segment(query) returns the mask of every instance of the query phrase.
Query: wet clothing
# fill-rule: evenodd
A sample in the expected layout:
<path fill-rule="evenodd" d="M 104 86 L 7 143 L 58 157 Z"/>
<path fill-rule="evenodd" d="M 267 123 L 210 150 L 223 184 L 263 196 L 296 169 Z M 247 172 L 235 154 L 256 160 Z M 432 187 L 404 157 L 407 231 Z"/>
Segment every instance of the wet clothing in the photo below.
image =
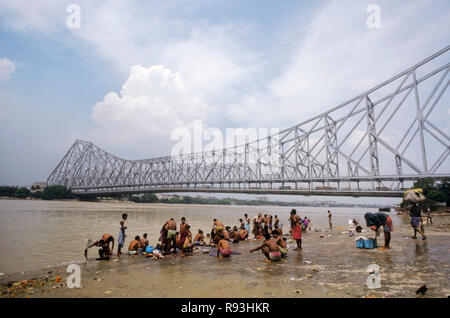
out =
<path fill-rule="evenodd" d="M 296 225 L 292 227 L 292 238 L 296 240 L 298 240 L 302 238 L 302 230 L 301 226 L 297 225 Z"/>
<path fill-rule="evenodd" d="M 179 248 L 185 247 L 184 246 L 184 245 L 187 235 L 188 237 L 188 232 L 181 232 L 180 235 L 179 244 Z"/>
<path fill-rule="evenodd" d="M 160 237 L 159 241 L 161 241 L 161 243 L 166 243 L 167 241 L 167 232 L 169 232 L 165 229 L 161 229 L 160 233 Z"/>
<path fill-rule="evenodd" d="M 419 227 L 420 223 L 420 217 L 415 217 L 415 216 L 411 218 L 411 226 L 414 227 Z"/>
<path fill-rule="evenodd" d="M 387 215 L 386 222 L 383 229 L 385 233 L 386 232 L 392 232 L 394 231 L 393 226 L 392 220 L 389 215 L 388 217 Z"/>
<path fill-rule="evenodd" d="M 275 262 L 280 260 L 282 257 L 282 255 L 280 251 L 273 251 L 275 252 L 270 252 L 269 255 L 270 260 Z"/>
<path fill-rule="evenodd" d="M 385 226 L 387 219 L 388 216 L 386 214 L 379 212 L 366 212 L 364 216 L 366 223 L 367 227 L 376 226 L 377 228 L 381 226 Z"/>
<path fill-rule="evenodd" d="M 232 251 L 233 250 L 229 249 L 226 250 L 221 247 L 219 247 L 219 250 L 222 256 L 227 256 L 231 255 Z"/>
<path fill-rule="evenodd" d="M 167 239 L 171 240 L 176 238 L 176 230 L 168 230 L 167 233 Z"/>
<path fill-rule="evenodd" d="M 124 246 L 125 238 L 125 234 L 123 230 L 121 229 L 120 228 L 118 239 L 118 244 Z"/>
<path fill-rule="evenodd" d="M 288 249 L 286 248 L 280 247 L 280 250 L 282 257 L 286 256 L 288 252 Z"/>

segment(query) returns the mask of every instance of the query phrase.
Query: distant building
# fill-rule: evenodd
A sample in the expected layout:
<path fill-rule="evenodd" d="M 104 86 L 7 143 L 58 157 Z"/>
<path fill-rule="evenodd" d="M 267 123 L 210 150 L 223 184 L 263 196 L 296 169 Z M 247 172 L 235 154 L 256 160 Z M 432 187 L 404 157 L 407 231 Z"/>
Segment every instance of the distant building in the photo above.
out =
<path fill-rule="evenodd" d="M 31 191 L 33 192 L 42 191 L 47 187 L 47 183 L 45 182 L 36 182 L 32 184 Z"/>
<path fill-rule="evenodd" d="M 173 195 L 161 194 L 156 194 L 157 198 L 160 199 L 171 199 L 175 197 L 177 197 L 177 195 Z"/>

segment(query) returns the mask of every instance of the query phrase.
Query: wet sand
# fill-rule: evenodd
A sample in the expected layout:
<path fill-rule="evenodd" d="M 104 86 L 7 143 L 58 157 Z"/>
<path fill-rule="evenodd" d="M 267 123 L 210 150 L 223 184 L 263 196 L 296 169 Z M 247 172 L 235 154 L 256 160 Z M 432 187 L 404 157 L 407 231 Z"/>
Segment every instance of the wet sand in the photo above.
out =
<path fill-rule="evenodd" d="M 442 215 L 433 217 L 434 225 L 426 225 L 427 240 L 423 241 L 419 235 L 417 240 L 411 239 L 412 230 L 408 223 L 410 217 L 402 216 L 403 224 L 394 224 L 395 230 L 392 236 L 390 251 L 356 249 L 355 238 L 342 233 L 343 229 L 321 232 L 308 232 L 303 234 L 303 250 L 299 252 L 293 251 L 295 243 L 290 241 L 288 257 L 280 262 L 268 264 L 264 262 L 264 257 L 260 251 L 249 254 L 249 250 L 261 243 L 256 241 L 247 241 L 232 245 L 232 249 L 242 254 L 222 259 L 201 253 L 179 257 L 166 257 L 160 260 L 149 259 L 142 256 L 122 256 L 119 260 L 95 262 L 81 262 L 81 288 L 70 289 L 65 286 L 67 275 L 64 267 L 54 267 L 50 272 L 43 270 L 32 273 L 0 276 L 1 290 L 2 297 L 393 297 L 419 297 L 414 292 L 425 283 L 428 289 L 424 297 L 448 297 L 450 293 L 449 279 L 450 269 L 450 216 Z M 367 268 L 369 264 L 378 264 L 381 269 L 381 288 L 369 289 L 366 283 L 368 275 Z M 31 281 L 24 284 L 19 281 L 35 278 L 36 284 Z M 384 240 L 382 234 L 378 239 L 378 245 L 383 244 Z M 55 277 L 60 277 L 61 281 L 56 284 Z M 324 234 L 325 238 L 320 238 L 320 234 Z"/>

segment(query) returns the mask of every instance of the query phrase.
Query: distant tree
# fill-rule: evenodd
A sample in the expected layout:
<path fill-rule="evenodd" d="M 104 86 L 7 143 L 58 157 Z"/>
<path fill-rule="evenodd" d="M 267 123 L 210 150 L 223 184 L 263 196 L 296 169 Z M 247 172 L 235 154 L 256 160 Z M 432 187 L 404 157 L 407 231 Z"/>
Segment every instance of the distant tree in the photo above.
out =
<path fill-rule="evenodd" d="M 15 197 L 16 193 L 16 192 L 18 189 L 18 187 L 8 186 L 1 186 L 0 189 L 0 196 Z"/>
<path fill-rule="evenodd" d="M 420 203 L 420 206 L 425 209 L 429 208 L 432 209 L 436 207 L 437 203 L 446 202 L 448 207 L 449 193 L 449 179 L 445 179 L 439 182 L 435 179 L 431 178 L 422 178 L 414 183 L 414 188 L 423 188 L 423 193 L 426 198 L 426 200 Z"/>
<path fill-rule="evenodd" d="M 67 187 L 59 185 L 53 185 L 55 186 L 50 186 L 45 188 L 42 194 L 42 199 L 46 200 L 63 199 L 71 199 L 75 198 L 75 196 L 70 189 L 67 189 Z"/>
<path fill-rule="evenodd" d="M 18 199 L 19 198 L 23 199 L 29 197 L 31 192 L 30 190 L 24 187 L 20 187 L 22 188 L 17 189 L 15 195 Z"/>
<path fill-rule="evenodd" d="M 450 178 L 445 178 L 447 179 L 442 180 L 438 187 L 442 194 L 447 207 L 450 206 Z"/>
<path fill-rule="evenodd" d="M 34 191 L 36 192 L 31 192 L 30 195 L 31 198 L 40 199 L 42 198 L 42 192 L 40 191 Z"/>

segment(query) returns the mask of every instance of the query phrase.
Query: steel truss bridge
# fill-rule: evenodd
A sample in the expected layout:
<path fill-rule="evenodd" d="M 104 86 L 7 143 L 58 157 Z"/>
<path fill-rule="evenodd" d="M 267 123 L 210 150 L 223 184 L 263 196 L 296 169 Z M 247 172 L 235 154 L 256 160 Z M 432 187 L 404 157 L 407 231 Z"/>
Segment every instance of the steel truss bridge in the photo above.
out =
<path fill-rule="evenodd" d="M 404 189 L 420 178 L 430 177 L 441 179 L 450 177 L 450 140 L 449 136 L 450 98 L 445 94 L 449 85 L 448 75 L 450 68 L 450 46 L 447 47 L 404 71 L 359 95 L 323 113 L 273 135 L 223 149 L 140 160 L 124 160 L 107 152 L 90 142 L 77 140 L 72 146 L 48 178 L 47 185 L 65 185 L 77 194 L 105 195 L 122 193 L 177 192 L 206 192 L 348 196 L 398 197 L 402 195 Z"/>

